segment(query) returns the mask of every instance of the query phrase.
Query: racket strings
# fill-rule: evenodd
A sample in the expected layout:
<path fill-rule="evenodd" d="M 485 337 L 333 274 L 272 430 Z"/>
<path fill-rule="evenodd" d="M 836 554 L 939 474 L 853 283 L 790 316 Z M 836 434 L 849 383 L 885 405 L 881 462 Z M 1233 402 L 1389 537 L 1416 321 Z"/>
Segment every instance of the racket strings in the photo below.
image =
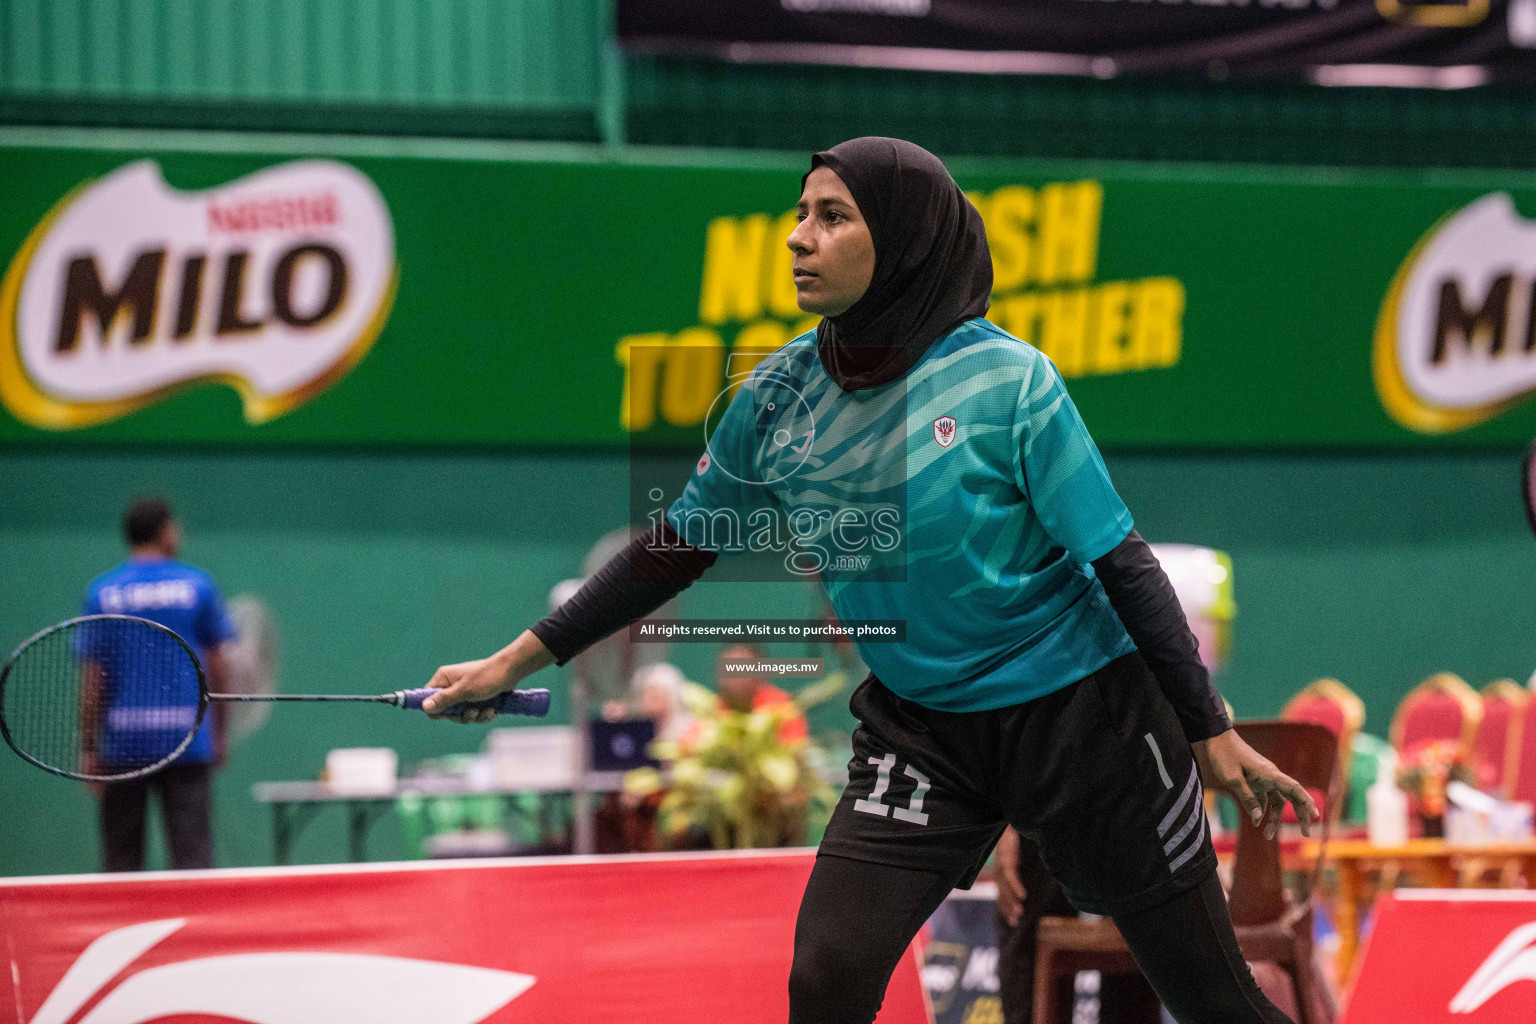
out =
<path fill-rule="evenodd" d="M 72 776 L 118 777 L 146 771 L 180 754 L 193 741 L 202 714 L 197 664 L 174 634 L 142 620 L 125 617 L 94 617 L 71 621 L 35 637 L 14 654 L 6 674 L 0 710 L 9 742 L 23 755 L 48 768 Z"/>

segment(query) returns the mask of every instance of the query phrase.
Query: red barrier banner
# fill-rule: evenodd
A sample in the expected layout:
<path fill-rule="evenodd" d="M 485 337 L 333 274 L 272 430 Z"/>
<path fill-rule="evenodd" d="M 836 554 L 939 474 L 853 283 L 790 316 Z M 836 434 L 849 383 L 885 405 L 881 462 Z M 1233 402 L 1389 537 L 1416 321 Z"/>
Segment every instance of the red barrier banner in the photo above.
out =
<path fill-rule="evenodd" d="M 1527 1024 L 1536 1019 L 1536 892 L 1525 890 L 1410 890 L 1384 895 L 1377 903 L 1375 920 L 1341 1024 Z"/>
<path fill-rule="evenodd" d="M 552 1024 L 728 1024 L 786 1021 L 794 920 L 814 855 L 799 850 L 732 854 L 534 859 L 18 879 L 0 881 L 0 947 L 9 963 L 0 973 L 0 1019 L 23 1024 Z M 893 978 L 879 1022 L 883 1024 L 928 1024 L 916 959 L 910 951 Z"/>

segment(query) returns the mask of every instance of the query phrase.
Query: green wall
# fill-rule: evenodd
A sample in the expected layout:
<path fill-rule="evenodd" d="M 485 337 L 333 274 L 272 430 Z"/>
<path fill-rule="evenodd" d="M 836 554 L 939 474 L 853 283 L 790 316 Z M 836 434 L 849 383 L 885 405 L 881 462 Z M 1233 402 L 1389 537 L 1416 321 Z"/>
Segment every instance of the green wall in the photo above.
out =
<path fill-rule="evenodd" d="M 22 452 L 0 450 L 0 642 L 10 647 L 36 629 L 75 613 L 85 581 L 122 557 L 115 521 L 132 494 L 159 490 L 175 502 L 187 527 L 186 558 L 214 572 L 227 594 L 255 593 L 272 605 L 284 639 L 282 688 L 291 692 L 382 691 L 422 682 L 436 665 L 486 653 L 542 614 L 550 586 L 576 572 L 587 546 L 624 516 L 626 462 L 621 455 L 292 452 L 229 453 L 217 450 Z M 1536 550 L 1519 506 L 1515 451 L 1482 451 L 1452 455 L 1108 453 L 1110 471 L 1148 540 L 1204 543 L 1233 554 L 1239 609 L 1233 661 L 1222 688 L 1241 715 L 1271 715 L 1290 692 L 1318 675 L 1336 675 L 1363 695 L 1371 731 L 1383 733 L 1404 690 L 1433 671 L 1449 669 L 1478 686 L 1502 674 L 1524 679 L 1536 666 L 1536 632 L 1530 612 Z M 264 729 L 238 748 L 217 783 L 218 862 L 225 867 L 269 862 L 270 820 L 248 795 L 255 780 L 314 778 L 331 747 L 380 744 L 397 747 L 403 762 L 478 746 L 483 728 L 431 723 L 381 707 L 343 709 L 277 708 Z M 0 754 L 0 874 L 89 871 L 98 863 L 92 807 L 81 786 L 34 771 L 7 751 Z M 682 597 L 684 616 L 803 616 L 814 613 L 815 594 L 803 586 L 699 583 Z M 331 807 L 312 823 L 294 850 L 297 861 L 336 861 L 346 856 L 341 811 Z M 369 853 L 380 858 L 402 855 L 398 824 L 388 816 L 374 828 Z M 688 644 L 674 653 L 692 678 L 707 679 L 715 649 Z M 850 720 L 841 706 L 817 715 L 817 728 L 848 727 Z M 539 678 L 560 693 L 559 669 Z M 150 863 L 164 863 L 157 841 Z"/>

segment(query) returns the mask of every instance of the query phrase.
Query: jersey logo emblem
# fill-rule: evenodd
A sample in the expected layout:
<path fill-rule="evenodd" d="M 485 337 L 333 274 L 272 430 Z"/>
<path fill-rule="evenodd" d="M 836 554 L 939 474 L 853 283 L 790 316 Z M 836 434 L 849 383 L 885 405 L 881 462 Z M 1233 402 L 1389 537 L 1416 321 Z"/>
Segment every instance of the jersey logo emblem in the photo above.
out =
<path fill-rule="evenodd" d="M 942 416 L 933 421 L 934 438 L 941 447 L 948 448 L 953 442 L 955 438 L 957 423 L 952 416 Z"/>
<path fill-rule="evenodd" d="M 709 469 L 711 462 L 709 454 L 706 452 L 699 460 L 696 467 L 696 473 L 702 475 Z"/>

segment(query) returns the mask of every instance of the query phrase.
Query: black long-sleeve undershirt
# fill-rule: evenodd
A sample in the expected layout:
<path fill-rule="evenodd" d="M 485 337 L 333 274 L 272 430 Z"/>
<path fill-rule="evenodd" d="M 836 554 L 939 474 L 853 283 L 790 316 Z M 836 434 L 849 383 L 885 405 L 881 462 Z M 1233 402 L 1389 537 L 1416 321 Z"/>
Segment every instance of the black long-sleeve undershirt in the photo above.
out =
<path fill-rule="evenodd" d="M 1192 742 L 1211 738 L 1232 727 L 1223 702 L 1199 656 L 1197 640 L 1189 628 L 1173 587 L 1149 546 L 1134 529 L 1118 546 L 1091 563 L 1112 605 L 1177 714 L 1187 739 Z"/>
<path fill-rule="evenodd" d="M 717 559 L 719 555 L 687 544 L 664 519 L 660 526 L 636 536 L 632 541 L 584 582 L 578 592 L 530 629 L 555 656 L 557 665 L 562 665 L 592 644 L 655 610 L 699 578 Z"/>
<path fill-rule="evenodd" d="M 1187 738 L 1192 742 L 1209 738 L 1231 727 L 1224 705 L 1199 657 L 1197 642 L 1189 629 L 1170 581 L 1144 540 L 1133 530 L 1115 549 L 1091 563 L 1113 607 L 1177 713 Z M 718 554 L 688 545 L 664 519 L 659 527 L 638 536 L 587 580 L 573 597 L 531 628 L 561 666 L 593 643 L 654 611 L 699 578 L 718 559 Z"/>

